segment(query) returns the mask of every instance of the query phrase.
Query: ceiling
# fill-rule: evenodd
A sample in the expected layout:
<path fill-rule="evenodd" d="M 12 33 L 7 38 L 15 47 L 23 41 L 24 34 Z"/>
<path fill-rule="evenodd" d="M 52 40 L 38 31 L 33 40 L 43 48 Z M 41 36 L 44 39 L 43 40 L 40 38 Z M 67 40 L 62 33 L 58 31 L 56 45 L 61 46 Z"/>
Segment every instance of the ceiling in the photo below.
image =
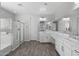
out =
<path fill-rule="evenodd" d="M 42 15 L 55 15 L 55 17 L 58 17 L 58 18 L 64 16 L 70 15 L 72 13 L 72 8 L 73 8 L 74 2 L 47 2 L 45 3 L 45 2 L 1 2 L 1 5 L 2 7 L 14 13 L 16 13 L 16 14 L 35 14 L 35 15 L 39 15 L 42 16 Z M 40 10 L 40 9 L 42 9 Z M 41 11 L 42 10 L 42 11 Z"/>

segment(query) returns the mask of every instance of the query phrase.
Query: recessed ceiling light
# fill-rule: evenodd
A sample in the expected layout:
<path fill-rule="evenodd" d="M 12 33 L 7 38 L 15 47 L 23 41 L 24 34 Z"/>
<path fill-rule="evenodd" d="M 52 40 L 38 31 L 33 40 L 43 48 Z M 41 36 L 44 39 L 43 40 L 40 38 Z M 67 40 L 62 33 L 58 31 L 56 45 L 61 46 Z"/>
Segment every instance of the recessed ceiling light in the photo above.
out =
<path fill-rule="evenodd" d="M 47 3 L 44 3 L 44 5 L 47 5 Z"/>
<path fill-rule="evenodd" d="M 21 4 L 16 4 L 19 6 L 23 6 L 23 4 L 19 3 Z"/>

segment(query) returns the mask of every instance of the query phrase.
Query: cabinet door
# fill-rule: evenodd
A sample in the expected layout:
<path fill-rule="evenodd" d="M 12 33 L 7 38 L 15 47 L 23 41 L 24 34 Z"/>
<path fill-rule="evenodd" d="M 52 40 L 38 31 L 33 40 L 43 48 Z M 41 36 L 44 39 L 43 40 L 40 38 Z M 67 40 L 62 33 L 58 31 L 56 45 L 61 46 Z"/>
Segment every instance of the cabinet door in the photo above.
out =
<path fill-rule="evenodd" d="M 60 43 L 59 48 L 60 51 L 59 52 L 61 56 L 64 56 L 64 47 L 63 43 Z"/>
<path fill-rule="evenodd" d="M 53 41 L 52 37 L 50 35 L 46 33 L 46 42 L 49 42 L 54 43 L 51 41 Z"/>
<path fill-rule="evenodd" d="M 67 56 L 71 56 L 71 48 L 70 44 L 65 43 L 64 46 L 64 55 Z"/>
<path fill-rule="evenodd" d="M 55 47 L 58 53 L 62 56 L 64 55 L 64 49 L 63 42 L 62 42 L 58 40 L 56 40 L 55 43 Z"/>
<path fill-rule="evenodd" d="M 50 34 L 49 36 L 48 34 L 44 32 L 40 32 L 40 42 L 50 42 L 51 40 Z"/>
<path fill-rule="evenodd" d="M 55 44 L 55 40 L 52 36 L 48 36 L 51 37 L 49 39 L 51 43 Z"/>

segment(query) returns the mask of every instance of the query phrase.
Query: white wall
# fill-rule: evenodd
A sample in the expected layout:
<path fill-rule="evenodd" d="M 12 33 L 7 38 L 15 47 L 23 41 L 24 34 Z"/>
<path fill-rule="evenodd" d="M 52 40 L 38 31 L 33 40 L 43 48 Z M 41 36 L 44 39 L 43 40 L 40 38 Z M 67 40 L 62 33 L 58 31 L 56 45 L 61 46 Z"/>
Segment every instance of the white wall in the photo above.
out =
<path fill-rule="evenodd" d="M 38 34 L 39 21 L 39 17 L 35 16 L 31 16 L 31 20 L 30 18 L 31 23 L 30 27 L 31 33 L 31 40 L 38 40 L 38 36 L 39 32 Z"/>
<path fill-rule="evenodd" d="M 16 18 L 16 20 L 19 20 L 24 23 L 24 29 L 25 31 L 24 36 L 25 34 L 24 39 L 25 41 L 34 40 L 38 40 L 38 29 L 39 17 L 38 16 L 26 15 L 17 15 Z"/>

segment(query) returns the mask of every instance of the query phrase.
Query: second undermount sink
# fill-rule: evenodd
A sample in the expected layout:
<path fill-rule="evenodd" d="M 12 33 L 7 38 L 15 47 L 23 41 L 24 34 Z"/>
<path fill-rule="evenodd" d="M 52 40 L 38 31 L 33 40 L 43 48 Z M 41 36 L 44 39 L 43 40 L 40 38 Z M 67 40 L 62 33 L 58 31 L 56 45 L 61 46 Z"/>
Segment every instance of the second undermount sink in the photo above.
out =
<path fill-rule="evenodd" d="M 79 36 L 74 36 L 72 37 L 76 40 L 79 40 Z"/>
<path fill-rule="evenodd" d="M 79 36 L 70 36 L 70 38 L 73 42 L 74 41 L 78 42 L 79 40 Z"/>

